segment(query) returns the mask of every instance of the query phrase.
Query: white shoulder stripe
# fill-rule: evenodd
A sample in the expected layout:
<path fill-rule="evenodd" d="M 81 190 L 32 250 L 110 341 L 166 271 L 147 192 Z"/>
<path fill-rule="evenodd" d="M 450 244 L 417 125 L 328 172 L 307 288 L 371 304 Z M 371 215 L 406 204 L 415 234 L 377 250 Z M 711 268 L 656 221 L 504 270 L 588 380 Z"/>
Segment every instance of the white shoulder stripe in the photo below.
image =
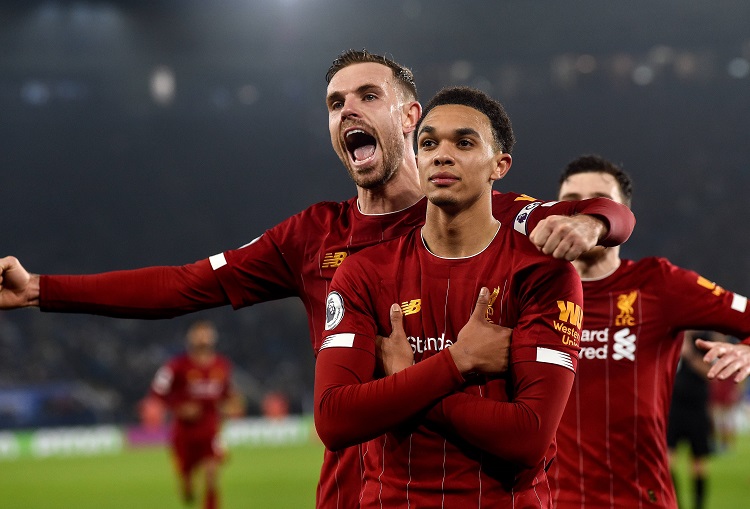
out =
<path fill-rule="evenodd" d="M 741 313 L 745 312 L 747 308 L 747 304 L 748 298 L 741 295 L 734 293 L 733 298 L 731 306 L 732 309 Z"/>
<path fill-rule="evenodd" d="M 573 363 L 570 354 L 549 348 L 537 347 L 537 352 L 536 361 L 545 363 L 556 364 L 574 371 Z"/>
<path fill-rule="evenodd" d="M 220 253 L 209 257 L 210 264 L 213 270 L 217 270 L 227 264 L 227 262 L 224 253 Z"/>
<path fill-rule="evenodd" d="M 340 333 L 326 337 L 321 346 L 320 350 L 331 347 L 346 347 L 351 348 L 353 346 L 355 335 L 354 333 Z"/>

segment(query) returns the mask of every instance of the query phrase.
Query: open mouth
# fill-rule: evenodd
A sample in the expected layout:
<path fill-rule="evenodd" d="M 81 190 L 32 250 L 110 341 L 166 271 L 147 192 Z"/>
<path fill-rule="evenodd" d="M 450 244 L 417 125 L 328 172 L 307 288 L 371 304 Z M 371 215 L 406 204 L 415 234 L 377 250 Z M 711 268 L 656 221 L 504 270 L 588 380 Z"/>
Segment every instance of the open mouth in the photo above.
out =
<path fill-rule="evenodd" d="M 374 155 L 377 143 L 374 137 L 370 135 L 360 128 L 354 128 L 345 133 L 345 144 L 350 156 L 355 163 L 364 161 L 370 158 Z"/>

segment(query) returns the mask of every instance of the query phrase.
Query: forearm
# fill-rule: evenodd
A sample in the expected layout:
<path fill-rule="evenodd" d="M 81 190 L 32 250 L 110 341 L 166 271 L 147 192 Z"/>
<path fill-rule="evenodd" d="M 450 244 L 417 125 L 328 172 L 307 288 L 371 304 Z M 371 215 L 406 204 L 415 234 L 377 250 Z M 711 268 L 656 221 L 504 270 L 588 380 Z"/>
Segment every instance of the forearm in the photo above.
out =
<path fill-rule="evenodd" d="M 602 221 L 605 227 L 599 238 L 598 244 L 607 247 L 619 245 L 628 240 L 635 226 L 635 218 L 631 210 L 626 206 L 605 198 L 593 198 L 577 201 L 562 201 L 550 206 L 538 206 L 529 217 L 528 229 L 530 233 L 541 220 L 554 215 L 570 216 L 579 215 L 590 215 Z"/>
<path fill-rule="evenodd" d="M 575 373 L 565 368 L 547 365 L 521 367 L 526 373 L 519 375 L 517 397 L 511 402 L 501 402 L 461 392 L 443 398 L 428 414 L 428 419 L 439 426 L 446 432 L 456 434 L 471 444 L 501 458 L 527 466 L 536 465 L 544 456 L 553 439 L 567 401 Z"/>
<path fill-rule="evenodd" d="M 393 375 L 373 381 L 374 357 L 368 353 L 340 348 L 321 351 L 316 364 L 315 399 L 314 417 L 318 434 L 329 449 L 334 450 L 367 441 L 384 433 L 432 405 L 441 397 L 459 388 L 464 382 L 448 351 L 444 351 Z"/>
<path fill-rule="evenodd" d="M 229 303 L 206 260 L 194 264 L 178 267 L 155 267 L 90 275 L 70 276 L 40 276 L 39 281 L 39 306 L 44 311 L 85 313 L 128 318 L 168 318 Z"/>
<path fill-rule="evenodd" d="M 30 278 L 25 290 L 24 294 L 25 302 L 21 307 L 38 307 L 40 304 L 40 276 L 37 274 L 30 274 Z"/>

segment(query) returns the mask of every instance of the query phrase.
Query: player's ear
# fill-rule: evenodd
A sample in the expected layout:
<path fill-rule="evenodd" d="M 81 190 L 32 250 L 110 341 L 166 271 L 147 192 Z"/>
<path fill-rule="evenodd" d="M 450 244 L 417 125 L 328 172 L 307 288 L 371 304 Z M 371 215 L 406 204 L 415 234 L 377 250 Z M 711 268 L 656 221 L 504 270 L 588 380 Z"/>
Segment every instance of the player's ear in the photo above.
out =
<path fill-rule="evenodd" d="M 402 110 L 402 123 L 404 135 L 415 131 L 417 123 L 422 115 L 422 108 L 420 103 L 416 101 L 403 103 Z"/>
<path fill-rule="evenodd" d="M 508 172 L 512 164 L 512 156 L 509 154 L 501 151 L 497 151 L 495 155 L 495 166 L 491 175 L 490 180 L 493 181 L 502 179 Z"/>

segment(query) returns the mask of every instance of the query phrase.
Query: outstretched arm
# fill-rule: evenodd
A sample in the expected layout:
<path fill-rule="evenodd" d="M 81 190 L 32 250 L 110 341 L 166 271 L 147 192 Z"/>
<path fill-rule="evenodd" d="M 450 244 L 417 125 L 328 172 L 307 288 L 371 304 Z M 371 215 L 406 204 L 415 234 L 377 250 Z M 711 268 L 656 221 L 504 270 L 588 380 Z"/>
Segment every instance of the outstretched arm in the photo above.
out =
<path fill-rule="evenodd" d="M 189 265 L 169 267 L 153 267 L 88 275 L 64 276 L 31 275 L 14 256 L 0 259 L 0 309 L 11 309 L 33 306 L 37 306 L 46 311 L 86 313 L 117 317 L 138 318 L 168 318 L 229 303 L 207 259 Z"/>
<path fill-rule="evenodd" d="M 630 208 L 606 198 L 593 198 L 588 200 L 558 202 L 551 206 L 541 205 L 533 211 L 532 218 L 536 223 L 530 222 L 531 231 L 529 238 L 541 251 L 556 258 L 574 260 L 583 253 L 598 245 L 608 247 L 622 244 L 630 237 L 635 224 L 635 218 Z"/>

